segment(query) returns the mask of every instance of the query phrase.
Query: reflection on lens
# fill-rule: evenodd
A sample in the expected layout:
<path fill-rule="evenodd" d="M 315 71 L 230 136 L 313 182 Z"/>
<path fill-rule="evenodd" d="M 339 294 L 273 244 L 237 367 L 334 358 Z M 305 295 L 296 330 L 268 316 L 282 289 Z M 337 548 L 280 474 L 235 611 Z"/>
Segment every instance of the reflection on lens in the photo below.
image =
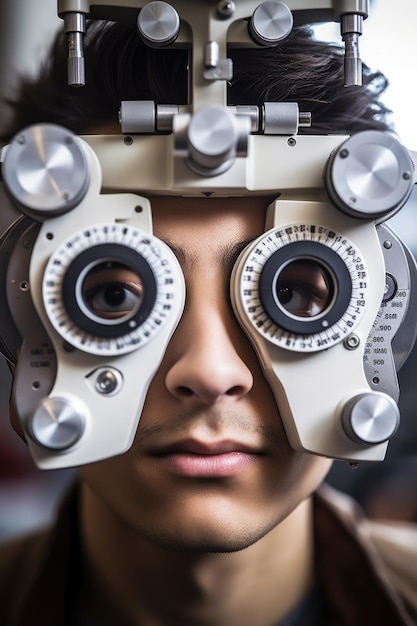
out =
<path fill-rule="evenodd" d="M 100 319 L 118 321 L 135 314 L 140 307 L 143 300 L 144 290 L 143 283 L 139 275 L 123 264 L 110 261 L 106 261 L 96 265 L 87 273 L 82 286 L 82 296 L 84 304 L 89 312 Z"/>
<path fill-rule="evenodd" d="M 304 259 L 291 262 L 284 267 L 277 277 L 276 286 L 276 293 L 279 303 L 284 310 L 297 317 L 312 317 L 320 315 L 329 307 L 334 295 L 333 282 L 330 272 L 323 266 L 310 259 Z"/>

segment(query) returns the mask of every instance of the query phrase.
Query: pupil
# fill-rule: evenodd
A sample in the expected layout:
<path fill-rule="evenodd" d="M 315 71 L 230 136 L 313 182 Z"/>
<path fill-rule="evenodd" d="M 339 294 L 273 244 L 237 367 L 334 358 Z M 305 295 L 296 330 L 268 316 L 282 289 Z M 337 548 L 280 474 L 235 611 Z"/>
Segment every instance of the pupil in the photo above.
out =
<path fill-rule="evenodd" d="M 288 286 L 280 286 L 278 292 L 278 296 L 280 303 L 284 305 L 288 303 L 291 299 L 293 294 L 293 290 Z"/>
<path fill-rule="evenodd" d="M 117 306 L 123 303 L 125 297 L 124 290 L 119 287 L 115 286 L 108 286 L 105 291 L 105 299 L 108 304 L 112 306 Z"/>

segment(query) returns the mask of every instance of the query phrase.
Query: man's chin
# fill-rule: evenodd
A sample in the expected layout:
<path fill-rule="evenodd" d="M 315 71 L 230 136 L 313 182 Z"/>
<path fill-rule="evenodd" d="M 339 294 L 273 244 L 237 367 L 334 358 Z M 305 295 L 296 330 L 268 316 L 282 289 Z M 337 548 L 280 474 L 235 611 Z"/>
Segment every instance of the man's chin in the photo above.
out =
<path fill-rule="evenodd" d="M 265 536 L 269 532 L 269 528 L 262 532 L 259 528 L 254 529 L 252 532 L 246 529 L 239 530 L 235 528 L 229 532 L 203 530 L 199 533 L 195 531 L 185 535 L 169 533 L 170 532 L 153 532 L 148 535 L 148 540 L 155 545 L 167 550 L 177 552 L 193 554 L 227 554 L 234 553 L 245 550 Z"/>

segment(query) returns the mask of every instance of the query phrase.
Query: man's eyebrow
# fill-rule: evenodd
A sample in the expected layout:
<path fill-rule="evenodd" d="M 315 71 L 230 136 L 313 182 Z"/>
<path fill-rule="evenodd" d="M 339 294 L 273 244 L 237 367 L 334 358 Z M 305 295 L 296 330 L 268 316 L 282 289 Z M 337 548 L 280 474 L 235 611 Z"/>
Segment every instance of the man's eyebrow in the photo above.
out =
<path fill-rule="evenodd" d="M 182 267 L 185 267 L 186 264 L 192 262 L 192 261 L 188 259 L 185 250 L 181 245 L 175 244 L 167 238 L 164 238 L 163 241 L 171 250 L 174 254 Z"/>
<path fill-rule="evenodd" d="M 227 271 L 231 271 L 241 253 L 254 239 L 252 238 L 238 242 L 228 245 L 226 244 L 220 248 L 219 255 L 221 261 L 224 267 Z M 171 241 L 167 238 L 164 238 L 164 243 L 170 248 L 177 258 L 180 264 L 183 268 L 190 267 L 194 264 L 198 256 L 195 252 L 191 254 L 182 246 Z"/>
<path fill-rule="evenodd" d="M 223 259 L 223 263 L 226 270 L 231 271 L 240 255 L 247 246 L 255 240 L 251 238 L 246 240 L 238 242 L 234 244 L 229 246 L 227 245 L 223 246 L 221 250 Z"/>

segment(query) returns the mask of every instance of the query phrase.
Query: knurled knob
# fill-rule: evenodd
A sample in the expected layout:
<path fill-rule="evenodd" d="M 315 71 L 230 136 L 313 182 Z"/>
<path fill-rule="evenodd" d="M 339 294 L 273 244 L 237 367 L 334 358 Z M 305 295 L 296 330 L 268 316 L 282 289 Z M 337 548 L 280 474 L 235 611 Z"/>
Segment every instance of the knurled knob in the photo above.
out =
<path fill-rule="evenodd" d="M 67 62 L 68 74 L 68 82 L 70 86 L 80 87 L 85 85 L 85 65 L 84 58 L 80 57 L 70 57 Z"/>

